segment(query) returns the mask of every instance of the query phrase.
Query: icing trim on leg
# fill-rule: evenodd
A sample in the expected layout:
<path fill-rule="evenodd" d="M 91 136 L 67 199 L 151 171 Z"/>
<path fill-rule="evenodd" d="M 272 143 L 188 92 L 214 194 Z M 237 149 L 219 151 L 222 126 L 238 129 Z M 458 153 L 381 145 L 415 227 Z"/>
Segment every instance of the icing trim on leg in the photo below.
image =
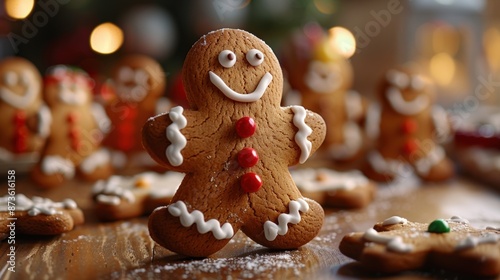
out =
<path fill-rule="evenodd" d="M 428 175 L 428 172 L 429 174 L 431 168 L 440 162 L 442 161 L 445 156 L 445 154 L 444 149 L 440 146 L 435 146 L 433 150 L 425 157 L 418 159 L 415 163 L 415 167 L 418 173 L 424 175 Z"/>
<path fill-rule="evenodd" d="M 196 228 L 201 235 L 208 232 L 212 232 L 214 236 L 217 240 L 228 239 L 232 238 L 234 234 L 234 231 L 230 223 L 225 223 L 221 226 L 219 221 L 212 219 L 205 221 L 203 213 L 199 210 L 195 210 L 190 213 L 187 209 L 186 204 L 182 201 L 178 201 L 173 203 L 168 206 L 168 210 L 171 215 L 180 218 L 180 223 L 185 227 L 189 227 L 194 224 L 196 224 Z"/>
<path fill-rule="evenodd" d="M 381 174 L 389 174 L 394 176 L 397 175 L 399 170 L 404 167 L 404 163 L 397 160 L 387 159 L 382 156 L 378 151 L 371 151 L 368 155 L 368 161 L 372 168 L 377 172 Z"/>
<path fill-rule="evenodd" d="M 48 175 L 52 175 L 56 173 L 60 173 L 64 175 L 68 179 L 73 178 L 75 173 L 75 167 L 72 161 L 57 155 L 51 156 L 45 156 L 41 163 L 41 170 L 44 174 Z"/>
<path fill-rule="evenodd" d="M 289 214 L 283 213 L 278 216 L 278 224 L 274 223 L 270 221 L 266 221 L 264 224 L 264 230 L 265 236 L 268 241 L 272 241 L 276 239 L 277 235 L 285 235 L 288 231 L 288 225 L 289 223 L 293 224 L 297 224 L 301 221 L 301 217 L 299 211 L 304 213 L 309 210 L 309 205 L 304 199 L 300 198 L 295 201 L 291 201 L 289 204 Z"/>
<path fill-rule="evenodd" d="M 299 162 L 302 164 L 307 160 L 311 153 L 312 147 L 312 143 L 306 138 L 312 134 L 312 130 L 305 122 L 306 117 L 307 113 L 303 106 L 292 106 L 291 108 L 294 115 L 293 120 L 293 124 L 299 129 L 295 135 L 295 141 L 299 147 L 301 151 Z"/>
<path fill-rule="evenodd" d="M 101 149 L 93 153 L 86 158 L 84 159 L 80 165 L 80 169 L 83 173 L 88 174 L 89 174 L 93 173 L 96 169 L 100 167 L 105 166 L 111 162 L 110 152 L 105 149 Z"/>
<path fill-rule="evenodd" d="M 182 149 L 186 146 L 187 142 L 186 137 L 179 131 L 187 126 L 187 119 L 183 115 L 183 109 L 181 106 L 177 106 L 170 109 L 169 117 L 172 122 L 166 129 L 166 137 L 171 143 L 166 150 L 166 156 L 169 162 L 173 166 L 180 166 L 183 162 L 183 157 L 181 153 Z"/>

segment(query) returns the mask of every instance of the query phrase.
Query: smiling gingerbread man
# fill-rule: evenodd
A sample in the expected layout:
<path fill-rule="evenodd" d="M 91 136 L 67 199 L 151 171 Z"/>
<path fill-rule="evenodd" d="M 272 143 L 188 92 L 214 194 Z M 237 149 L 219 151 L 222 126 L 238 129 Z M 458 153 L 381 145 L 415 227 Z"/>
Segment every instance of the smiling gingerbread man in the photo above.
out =
<path fill-rule="evenodd" d="M 325 136 L 325 125 L 322 117 L 299 106 L 280 108 L 283 80 L 279 62 L 270 47 L 250 33 L 241 30 L 221 29 L 205 35 L 194 44 L 186 58 L 183 70 L 184 83 L 191 108 L 173 107 L 169 113 L 150 118 L 143 128 L 143 143 L 146 149 L 156 161 L 170 169 L 187 173 L 170 205 L 158 208 L 149 218 L 150 235 L 156 242 L 172 251 L 189 256 L 209 256 L 224 247 L 239 229 L 259 244 L 276 249 L 290 249 L 300 247 L 315 237 L 321 228 L 324 216 L 321 206 L 313 200 L 302 197 L 288 171 L 289 166 L 304 162 L 321 144 Z"/>

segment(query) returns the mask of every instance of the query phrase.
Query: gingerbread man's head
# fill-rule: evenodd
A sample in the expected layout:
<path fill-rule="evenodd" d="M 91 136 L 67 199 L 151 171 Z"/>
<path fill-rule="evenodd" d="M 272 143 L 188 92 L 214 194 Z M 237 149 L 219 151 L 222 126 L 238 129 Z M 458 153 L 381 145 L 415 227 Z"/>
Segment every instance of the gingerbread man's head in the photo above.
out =
<path fill-rule="evenodd" d="M 281 100 L 283 83 L 281 70 L 278 60 L 269 46 L 248 32 L 246 36 L 238 36 L 245 31 L 230 29 L 222 29 L 208 34 L 199 39 L 193 46 L 187 56 L 184 64 L 183 73 L 184 84 L 186 88 L 187 98 L 192 108 L 197 108 L 226 106 L 230 104 L 243 105 L 258 101 L 263 105 L 278 106 Z M 208 51 L 213 55 L 203 55 Z M 201 62 L 200 57 L 205 57 Z"/>
<path fill-rule="evenodd" d="M 58 65 L 50 68 L 44 78 L 44 98 L 49 107 L 54 107 L 59 105 L 68 106 L 74 106 L 76 107 L 92 103 L 92 89 L 94 85 L 93 81 L 86 72 L 80 69 L 63 65 Z"/>
<path fill-rule="evenodd" d="M 429 79 L 414 70 L 407 68 L 395 68 L 386 72 L 385 76 L 382 82 L 379 93 L 380 99 L 384 108 L 388 108 L 402 115 L 415 115 L 432 106 L 434 99 L 434 92 L 432 84 Z"/>
<path fill-rule="evenodd" d="M 25 109 L 31 106 L 38 106 L 41 101 L 41 86 L 42 82 L 41 76 L 35 66 L 27 60 L 19 57 L 4 58 L 0 63 L 0 102 L 8 105 L 17 109 Z"/>
<path fill-rule="evenodd" d="M 165 86 L 164 72 L 158 62 L 151 58 L 143 55 L 129 55 L 122 58 L 115 67 L 112 74 L 112 78 L 117 96 L 121 101 L 131 103 L 138 103 L 149 100 L 156 100 L 157 97 L 163 93 Z"/>

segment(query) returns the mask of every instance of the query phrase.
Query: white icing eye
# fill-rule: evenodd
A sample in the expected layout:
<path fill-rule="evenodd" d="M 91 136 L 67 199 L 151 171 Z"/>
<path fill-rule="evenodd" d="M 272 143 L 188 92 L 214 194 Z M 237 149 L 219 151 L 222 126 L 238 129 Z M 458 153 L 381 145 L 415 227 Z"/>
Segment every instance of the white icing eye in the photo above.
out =
<path fill-rule="evenodd" d="M 30 72 L 25 71 L 20 74 L 20 82 L 24 85 L 29 85 L 30 81 Z"/>
<path fill-rule="evenodd" d="M 226 68 L 230 68 L 235 64 L 236 60 L 236 56 L 233 51 L 228 50 L 224 50 L 219 53 L 218 60 L 221 65 Z"/>
<path fill-rule="evenodd" d="M 134 79 L 134 72 L 131 68 L 127 67 L 123 67 L 118 70 L 118 79 L 123 82 L 133 81 Z"/>
<path fill-rule="evenodd" d="M 18 81 L 18 77 L 16 73 L 12 71 L 9 71 L 4 74 L 3 79 L 4 83 L 8 86 L 12 86 L 16 85 Z"/>
<path fill-rule="evenodd" d="M 411 87 L 412 89 L 417 91 L 422 90 L 425 86 L 425 82 L 423 78 L 419 76 L 413 76 L 411 80 Z"/>
<path fill-rule="evenodd" d="M 264 54 L 260 51 L 256 49 L 252 49 L 247 52 L 246 57 L 247 61 L 253 66 L 257 66 L 261 64 L 263 62 L 264 58 Z"/>
<path fill-rule="evenodd" d="M 135 71 L 134 80 L 136 83 L 137 84 L 142 85 L 146 85 L 149 77 L 148 73 L 141 69 L 139 69 Z"/>
<path fill-rule="evenodd" d="M 387 77 L 386 77 L 389 82 L 395 86 L 396 86 L 401 89 L 407 88 L 410 82 L 410 79 L 405 73 L 394 70 L 390 70 L 387 74 Z"/>

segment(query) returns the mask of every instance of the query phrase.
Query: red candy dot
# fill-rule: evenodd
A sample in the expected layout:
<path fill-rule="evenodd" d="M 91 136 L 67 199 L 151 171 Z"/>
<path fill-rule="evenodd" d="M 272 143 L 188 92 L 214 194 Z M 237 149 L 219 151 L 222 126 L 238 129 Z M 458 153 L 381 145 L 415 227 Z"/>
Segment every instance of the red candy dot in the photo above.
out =
<path fill-rule="evenodd" d="M 253 118 L 249 117 L 245 116 L 247 117 L 243 117 L 236 122 L 236 131 L 238 135 L 242 138 L 246 138 L 251 136 L 255 133 L 256 129 L 256 124 Z"/>
<path fill-rule="evenodd" d="M 418 144 L 416 140 L 414 140 L 410 139 L 412 140 L 407 140 L 404 144 L 403 149 L 403 153 L 405 153 L 405 155 L 411 155 L 419 149 Z"/>
<path fill-rule="evenodd" d="M 410 134 L 414 133 L 417 129 L 417 124 L 415 120 L 411 119 L 407 119 L 403 122 L 402 126 L 402 130 L 404 134 Z"/>
<path fill-rule="evenodd" d="M 253 166 L 257 164 L 259 157 L 255 149 L 251 148 L 243 148 L 238 154 L 238 162 L 241 167 L 248 168 Z"/>
<path fill-rule="evenodd" d="M 260 177 L 260 176 L 255 173 L 251 172 L 244 174 L 241 178 L 240 185 L 244 192 L 250 193 L 258 191 L 261 187 L 262 185 L 262 181 Z"/>

